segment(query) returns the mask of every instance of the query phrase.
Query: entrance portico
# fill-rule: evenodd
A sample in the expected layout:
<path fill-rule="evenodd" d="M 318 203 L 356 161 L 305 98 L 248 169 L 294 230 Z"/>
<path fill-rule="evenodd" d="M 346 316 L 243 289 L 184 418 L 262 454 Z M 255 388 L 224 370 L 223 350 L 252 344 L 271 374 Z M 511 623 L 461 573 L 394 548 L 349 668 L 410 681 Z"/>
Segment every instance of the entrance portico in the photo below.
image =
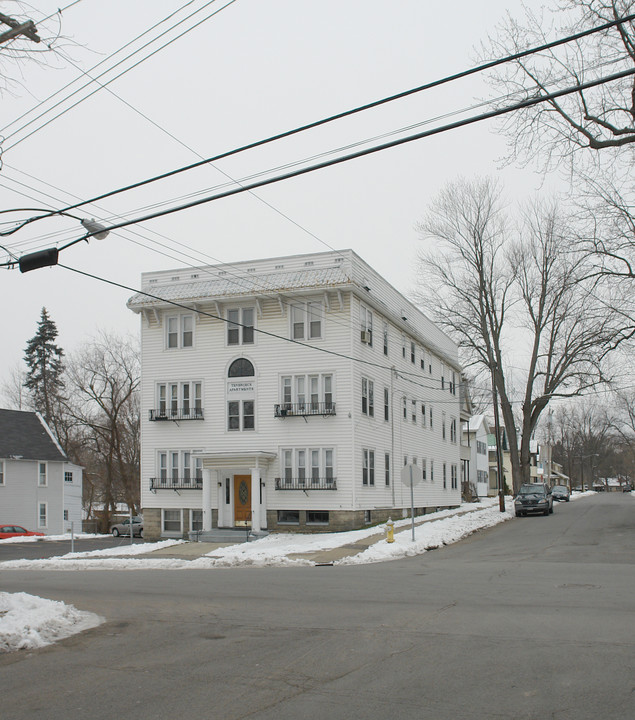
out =
<path fill-rule="evenodd" d="M 195 457 L 200 458 L 203 464 L 202 495 L 202 522 L 204 531 L 212 531 L 212 508 L 215 504 L 218 509 L 218 527 L 251 527 L 252 532 L 256 533 L 267 528 L 266 480 L 270 464 L 277 457 L 276 453 L 264 451 L 246 451 L 244 452 L 206 452 L 196 453 Z"/>

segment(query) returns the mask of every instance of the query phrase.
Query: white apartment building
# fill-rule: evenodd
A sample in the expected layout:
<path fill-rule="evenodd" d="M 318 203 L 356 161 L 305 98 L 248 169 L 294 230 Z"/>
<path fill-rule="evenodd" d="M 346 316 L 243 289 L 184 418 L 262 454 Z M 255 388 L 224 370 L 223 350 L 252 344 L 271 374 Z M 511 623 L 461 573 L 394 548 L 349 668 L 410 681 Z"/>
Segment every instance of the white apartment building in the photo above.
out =
<path fill-rule="evenodd" d="M 403 466 L 416 463 L 424 478 L 413 490 L 417 512 L 460 505 L 459 368 L 457 346 L 419 310 L 351 250 L 346 250 L 142 274 L 142 292 L 129 299 L 128 307 L 140 315 L 142 347 L 141 495 L 145 537 L 182 537 L 190 531 L 250 526 L 253 531 L 326 531 L 350 529 L 406 515 L 410 507 L 410 489 L 400 481 Z"/>
<path fill-rule="evenodd" d="M 489 427 L 486 415 L 472 415 L 464 424 L 462 430 L 464 437 L 464 445 L 469 446 L 470 456 L 468 471 L 468 480 L 476 489 L 479 498 L 497 495 L 497 490 L 490 487 L 489 476 L 489 448 L 488 443 Z"/>

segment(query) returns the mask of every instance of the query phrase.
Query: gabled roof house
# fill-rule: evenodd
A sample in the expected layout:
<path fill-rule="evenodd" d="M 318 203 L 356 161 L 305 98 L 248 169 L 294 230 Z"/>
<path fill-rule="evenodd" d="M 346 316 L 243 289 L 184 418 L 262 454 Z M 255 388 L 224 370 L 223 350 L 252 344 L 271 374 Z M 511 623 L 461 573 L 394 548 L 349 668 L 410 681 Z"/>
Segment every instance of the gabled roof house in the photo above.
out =
<path fill-rule="evenodd" d="M 69 462 L 53 433 L 41 415 L 35 412 L 0 409 L 0 524 L 14 524 L 49 534 L 59 534 L 70 530 L 72 522 L 75 530 L 81 530 L 82 512 L 82 468 Z"/>

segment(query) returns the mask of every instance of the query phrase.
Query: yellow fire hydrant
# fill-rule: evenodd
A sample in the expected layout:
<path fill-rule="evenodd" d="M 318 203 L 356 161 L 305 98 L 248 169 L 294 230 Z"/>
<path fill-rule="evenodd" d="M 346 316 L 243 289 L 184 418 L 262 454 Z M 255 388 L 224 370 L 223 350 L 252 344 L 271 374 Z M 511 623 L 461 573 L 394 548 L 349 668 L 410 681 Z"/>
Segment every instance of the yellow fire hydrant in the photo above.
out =
<path fill-rule="evenodd" d="M 390 517 L 386 524 L 386 539 L 388 543 L 394 543 L 394 524 Z"/>

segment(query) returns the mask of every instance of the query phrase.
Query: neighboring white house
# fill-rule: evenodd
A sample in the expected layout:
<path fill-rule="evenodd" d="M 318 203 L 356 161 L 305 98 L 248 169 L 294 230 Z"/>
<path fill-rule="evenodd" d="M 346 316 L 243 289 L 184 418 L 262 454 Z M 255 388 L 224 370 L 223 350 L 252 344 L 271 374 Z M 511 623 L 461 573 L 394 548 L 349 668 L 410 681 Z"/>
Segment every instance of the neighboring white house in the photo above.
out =
<path fill-rule="evenodd" d="M 80 532 L 82 525 L 82 468 L 69 462 L 49 427 L 39 413 L 0 409 L 0 524 L 15 524 L 47 534 L 59 534 L 70 530 L 72 521 L 74 529 Z"/>
<path fill-rule="evenodd" d="M 489 426 L 485 414 L 471 416 L 462 426 L 462 432 L 465 438 L 463 444 L 468 446 L 470 450 L 469 475 L 469 482 L 475 486 L 479 497 L 483 498 L 489 495 L 496 495 L 496 491 L 490 491 L 489 472 L 489 455 L 488 442 Z"/>
<path fill-rule="evenodd" d="M 400 480 L 404 464 L 416 464 L 424 476 L 413 492 L 416 509 L 459 506 L 459 367 L 457 346 L 421 312 L 351 250 L 346 250 L 142 274 L 142 291 L 129 300 L 128 307 L 141 315 L 142 363 L 141 410 L 141 497 L 146 537 L 185 535 L 189 530 L 249 526 L 254 530 L 344 530 L 404 515 L 410 506 L 410 490 Z"/>

